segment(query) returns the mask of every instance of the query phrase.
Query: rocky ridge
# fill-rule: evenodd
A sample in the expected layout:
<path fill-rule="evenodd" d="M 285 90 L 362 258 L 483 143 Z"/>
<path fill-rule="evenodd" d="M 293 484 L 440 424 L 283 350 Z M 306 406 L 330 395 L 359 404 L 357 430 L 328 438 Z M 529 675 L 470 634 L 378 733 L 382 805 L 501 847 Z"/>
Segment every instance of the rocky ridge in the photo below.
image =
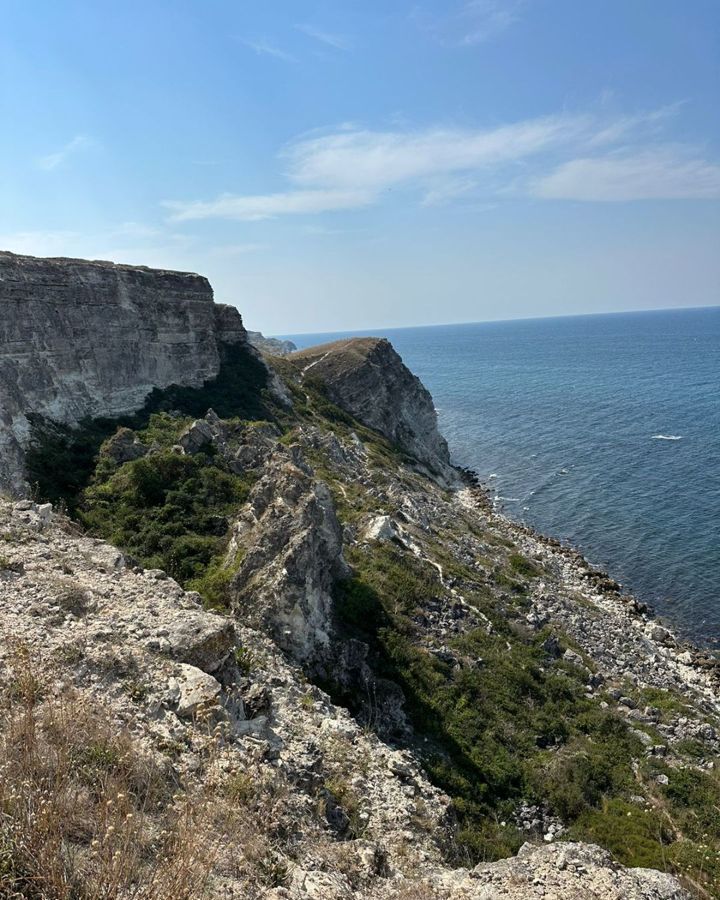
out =
<path fill-rule="evenodd" d="M 273 337 L 268 337 L 259 332 L 253 331 L 247 331 L 248 341 L 260 351 L 260 352 L 276 356 L 285 356 L 297 350 L 296 346 L 292 341 Z"/>
<path fill-rule="evenodd" d="M 310 378 L 321 382 L 332 400 L 364 424 L 376 430 L 423 464 L 436 476 L 440 476 L 452 482 L 454 478 L 447 443 L 438 431 L 436 414 L 431 396 L 419 379 L 410 372 L 387 339 L 355 338 L 322 345 L 293 353 L 288 358 L 299 371 L 303 380 Z"/>
<path fill-rule="evenodd" d="M 20 692 L 23 679 L 35 678 L 38 698 L 27 706 L 3 705 L 3 738 L 29 716 L 38 730 L 48 729 L 58 709 L 103 717 L 139 765 L 160 771 L 177 792 L 148 813 L 143 794 L 133 798 L 119 826 L 99 825 L 86 841 L 120 846 L 129 837 L 146 840 L 173 821 L 172 811 L 184 801 L 202 805 L 193 836 L 213 862 L 199 873 L 194 896 L 319 900 L 416 897 L 476 900 L 489 898 L 580 897 L 683 900 L 687 895 L 670 875 L 617 866 L 604 851 L 578 844 L 558 844 L 550 848 L 526 846 L 517 860 L 450 870 L 442 866 L 442 833 L 449 825 L 449 800 L 429 784 L 415 758 L 361 729 L 355 720 L 306 680 L 263 633 L 237 625 L 237 620 L 203 611 L 198 595 L 186 592 L 163 572 L 140 569 L 109 544 L 78 534 L 72 523 L 41 504 L 0 502 L 0 531 L 3 535 L 0 618 L 3 634 L 13 636 L 0 647 L 0 674 L 5 691 Z M 109 771 L 115 764 L 111 754 L 94 743 L 93 752 Z M 242 808 L 229 823 L 226 809 L 240 789 Z M 16 760 L 4 743 L 5 776 Z M 82 863 L 88 875 L 99 862 L 89 853 Z M 22 783 L 23 801 L 34 803 L 31 784 Z M 129 823 L 142 816 L 142 835 Z M 0 789 L 6 812 L 13 799 Z"/>

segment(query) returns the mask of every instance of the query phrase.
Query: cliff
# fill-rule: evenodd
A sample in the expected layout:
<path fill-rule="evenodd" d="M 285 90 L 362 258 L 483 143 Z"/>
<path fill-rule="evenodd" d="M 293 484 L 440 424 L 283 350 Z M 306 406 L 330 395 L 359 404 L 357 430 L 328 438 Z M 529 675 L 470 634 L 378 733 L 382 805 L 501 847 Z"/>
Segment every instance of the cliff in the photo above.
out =
<path fill-rule="evenodd" d="M 267 337 L 260 332 L 248 331 L 247 333 L 249 342 L 260 352 L 275 356 L 285 356 L 297 350 L 296 346 L 292 341 L 271 337 Z"/>
<path fill-rule="evenodd" d="M 322 382 L 330 399 L 366 425 L 376 430 L 423 464 L 433 473 L 452 479 L 447 443 L 438 431 L 436 414 L 430 394 L 417 377 L 409 371 L 388 340 L 374 338 L 352 338 L 314 347 L 291 354 L 288 358 L 299 370 L 302 378 Z"/>
<path fill-rule="evenodd" d="M 29 436 L 28 416 L 35 413 L 63 423 L 74 423 L 87 416 L 114 416 L 139 409 L 152 389 L 176 385 L 199 386 L 219 373 L 221 344 L 247 341 L 240 315 L 235 308 L 213 304 L 213 292 L 207 280 L 199 275 L 72 259 L 39 259 L 0 251 L 0 490 L 18 491 L 23 485 L 22 448 Z"/>

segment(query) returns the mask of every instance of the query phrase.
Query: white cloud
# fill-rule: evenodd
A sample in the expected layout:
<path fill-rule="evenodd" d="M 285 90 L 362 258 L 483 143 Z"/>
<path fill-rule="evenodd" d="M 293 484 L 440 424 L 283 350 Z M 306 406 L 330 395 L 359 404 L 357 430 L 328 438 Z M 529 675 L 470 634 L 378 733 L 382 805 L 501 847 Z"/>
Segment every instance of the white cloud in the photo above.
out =
<path fill-rule="evenodd" d="M 319 42 L 338 50 L 349 50 L 349 41 L 345 36 L 324 31 L 308 24 L 297 24 L 296 29 L 313 39 Z"/>
<path fill-rule="evenodd" d="M 420 8 L 414 11 L 413 18 L 417 25 L 434 36 L 438 41 L 448 46 L 474 46 L 488 41 L 499 35 L 520 20 L 526 0 L 466 0 L 449 14 L 444 16 L 435 16 Z"/>
<path fill-rule="evenodd" d="M 241 43 L 251 49 L 258 55 L 263 55 L 272 57 L 287 62 L 296 62 L 295 57 L 267 39 L 263 38 L 253 39 L 241 39 Z"/>
<path fill-rule="evenodd" d="M 412 132 L 344 131 L 297 142 L 283 154 L 289 163 L 289 176 L 294 182 L 307 186 L 359 187 L 377 190 L 393 185 L 439 175 L 481 169 L 523 159 L 579 139 L 588 131 L 589 123 L 586 117 L 558 116 L 531 120 L 492 129 L 465 129 L 441 128 Z"/>
<path fill-rule="evenodd" d="M 264 195 L 241 196 L 225 194 L 211 201 L 183 202 L 172 201 L 164 204 L 171 212 L 170 221 L 186 221 L 219 218 L 242 221 L 256 221 L 288 214 L 310 214 L 358 208 L 369 204 L 374 200 L 374 196 L 366 191 L 352 190 L 318 189 L 316 190 L 297 190 Z"/>
<path fill-rule="evenodd" d="M 422 206 L 435 206 L 444 205 L 456 200 L 467 197 L 477 191 L 479 187 L 479 180 L 473 177 L 459 177 L 453 178 L 441 179 L 428 188 L 422 200 Z"/>
<path fill-rule="evenodd" d="M 361 208 L 381 202 L 390 190 L 413 192 L 425 207 L 461 200 L 487 201 L 503 195 L 596 200 L 614 200 L 669 197 L 716 197 L 718 167 L 700 155 L 658 143 L 658 132 L 679 107 L 675 105 L 643 113 L 612 118 L 605 114 L 560 114 L 481 129 L 444 127 L 375 131 L 344 125 L 329 133 L 310 133 L 290 144 L 279 155 L 285 165 L 286 189 L 274 193 L 249 195 L 227 193 L 210 200 L 166 202 L 173 222 L 220 218 L 252 222 L 284 215 L 308 215 Z"/>
<path fill-rule="evenodd" d="M 467 46 L 485 42 L 498 35 L 517 22 L 520 18 L 519 14 L 523 5 L 522 0 L 469 0 L 460 14 L 459 18 L 461 22 L 465 22 L 467 27 L 460 43 Z"/>
<path fill-rule="evenodd" d="M 60 166 L 69 158 L 77 153 L 90 148 L 94 145 L 94 141 L 86 135 L 81 134 L 77 135 L 60 149 L 53 153 L 40 157 L 37 161 L 37 165 L 42 169 L 48 171 L 54 170 Z"/>
<path fill-rule="evenodd" d="M 533 181 L 530 193 L 539 198 L 604 202 L 618 202 L 638 200 L 682 199 L 720 199 L 720 166 L 704 159 L 690 156 L 681 148 L 659 147 L 632 153 L 608 154 L 604 156 L 573 159 L 560 165 L 550 174 Z"/>

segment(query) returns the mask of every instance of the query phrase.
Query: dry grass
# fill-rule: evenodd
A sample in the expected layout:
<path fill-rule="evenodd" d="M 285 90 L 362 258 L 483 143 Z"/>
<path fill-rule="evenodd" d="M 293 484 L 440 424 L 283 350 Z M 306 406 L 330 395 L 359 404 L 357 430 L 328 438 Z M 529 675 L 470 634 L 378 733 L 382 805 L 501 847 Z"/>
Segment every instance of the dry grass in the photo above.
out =
<path fill-rule="evenodd" d="M 216 895 L 217 880 L 232 884 L 245 900 L 254 900 L 268 888 L 287 884 L 290 862 L 302 837 L 288 782 L 280 773 L 263 772 L 250 758 L 240 771 L 224 755 L 222 729 L 208 729 L 199 741 L 201 766 L 181 785 L 168 755 L 146 747 L 115 719 L 109 706 L 85 694 L 67 690 L 55 696 L 52 689 L 63 676 L 58 658 L 35 663 L 26 648 L 16 647 L 0 685 L 0 898 L 34 900 L 197 900 Z M 318 823 L 314 841 L 323 833 Z M 53 674 L 37 677 L 40 670 Z"/>
<path fill-rule="evenodd" d="M 28 652 L 18 649 L 14 654 L 0 717 L 0 897 L 34 900 L 185 900 L 203 897 L 218 850 L 219 837 L 199 825 L 206 813 L 205 803 L 177 793 L 171 772 L 160 767 L 128 735 L 90 702 L 74 695 L 46 700 L 44 686 L 33 672 Z"/>

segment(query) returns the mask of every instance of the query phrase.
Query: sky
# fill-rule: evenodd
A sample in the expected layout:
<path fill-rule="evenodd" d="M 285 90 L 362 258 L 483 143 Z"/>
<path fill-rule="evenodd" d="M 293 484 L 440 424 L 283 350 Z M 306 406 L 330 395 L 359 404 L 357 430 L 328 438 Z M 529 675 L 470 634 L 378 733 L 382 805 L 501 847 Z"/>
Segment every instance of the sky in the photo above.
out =
<path fill-rule="evenodd" d="M 43 256 L 76 256 L 201 272 L 210 278 L 217 301 L 236 304 L 250 328 L 281 334 L 718 304 L 720 297 L 720 4 L 714 0 L 251 0 L 0 0 L 0 249 Z"/>

